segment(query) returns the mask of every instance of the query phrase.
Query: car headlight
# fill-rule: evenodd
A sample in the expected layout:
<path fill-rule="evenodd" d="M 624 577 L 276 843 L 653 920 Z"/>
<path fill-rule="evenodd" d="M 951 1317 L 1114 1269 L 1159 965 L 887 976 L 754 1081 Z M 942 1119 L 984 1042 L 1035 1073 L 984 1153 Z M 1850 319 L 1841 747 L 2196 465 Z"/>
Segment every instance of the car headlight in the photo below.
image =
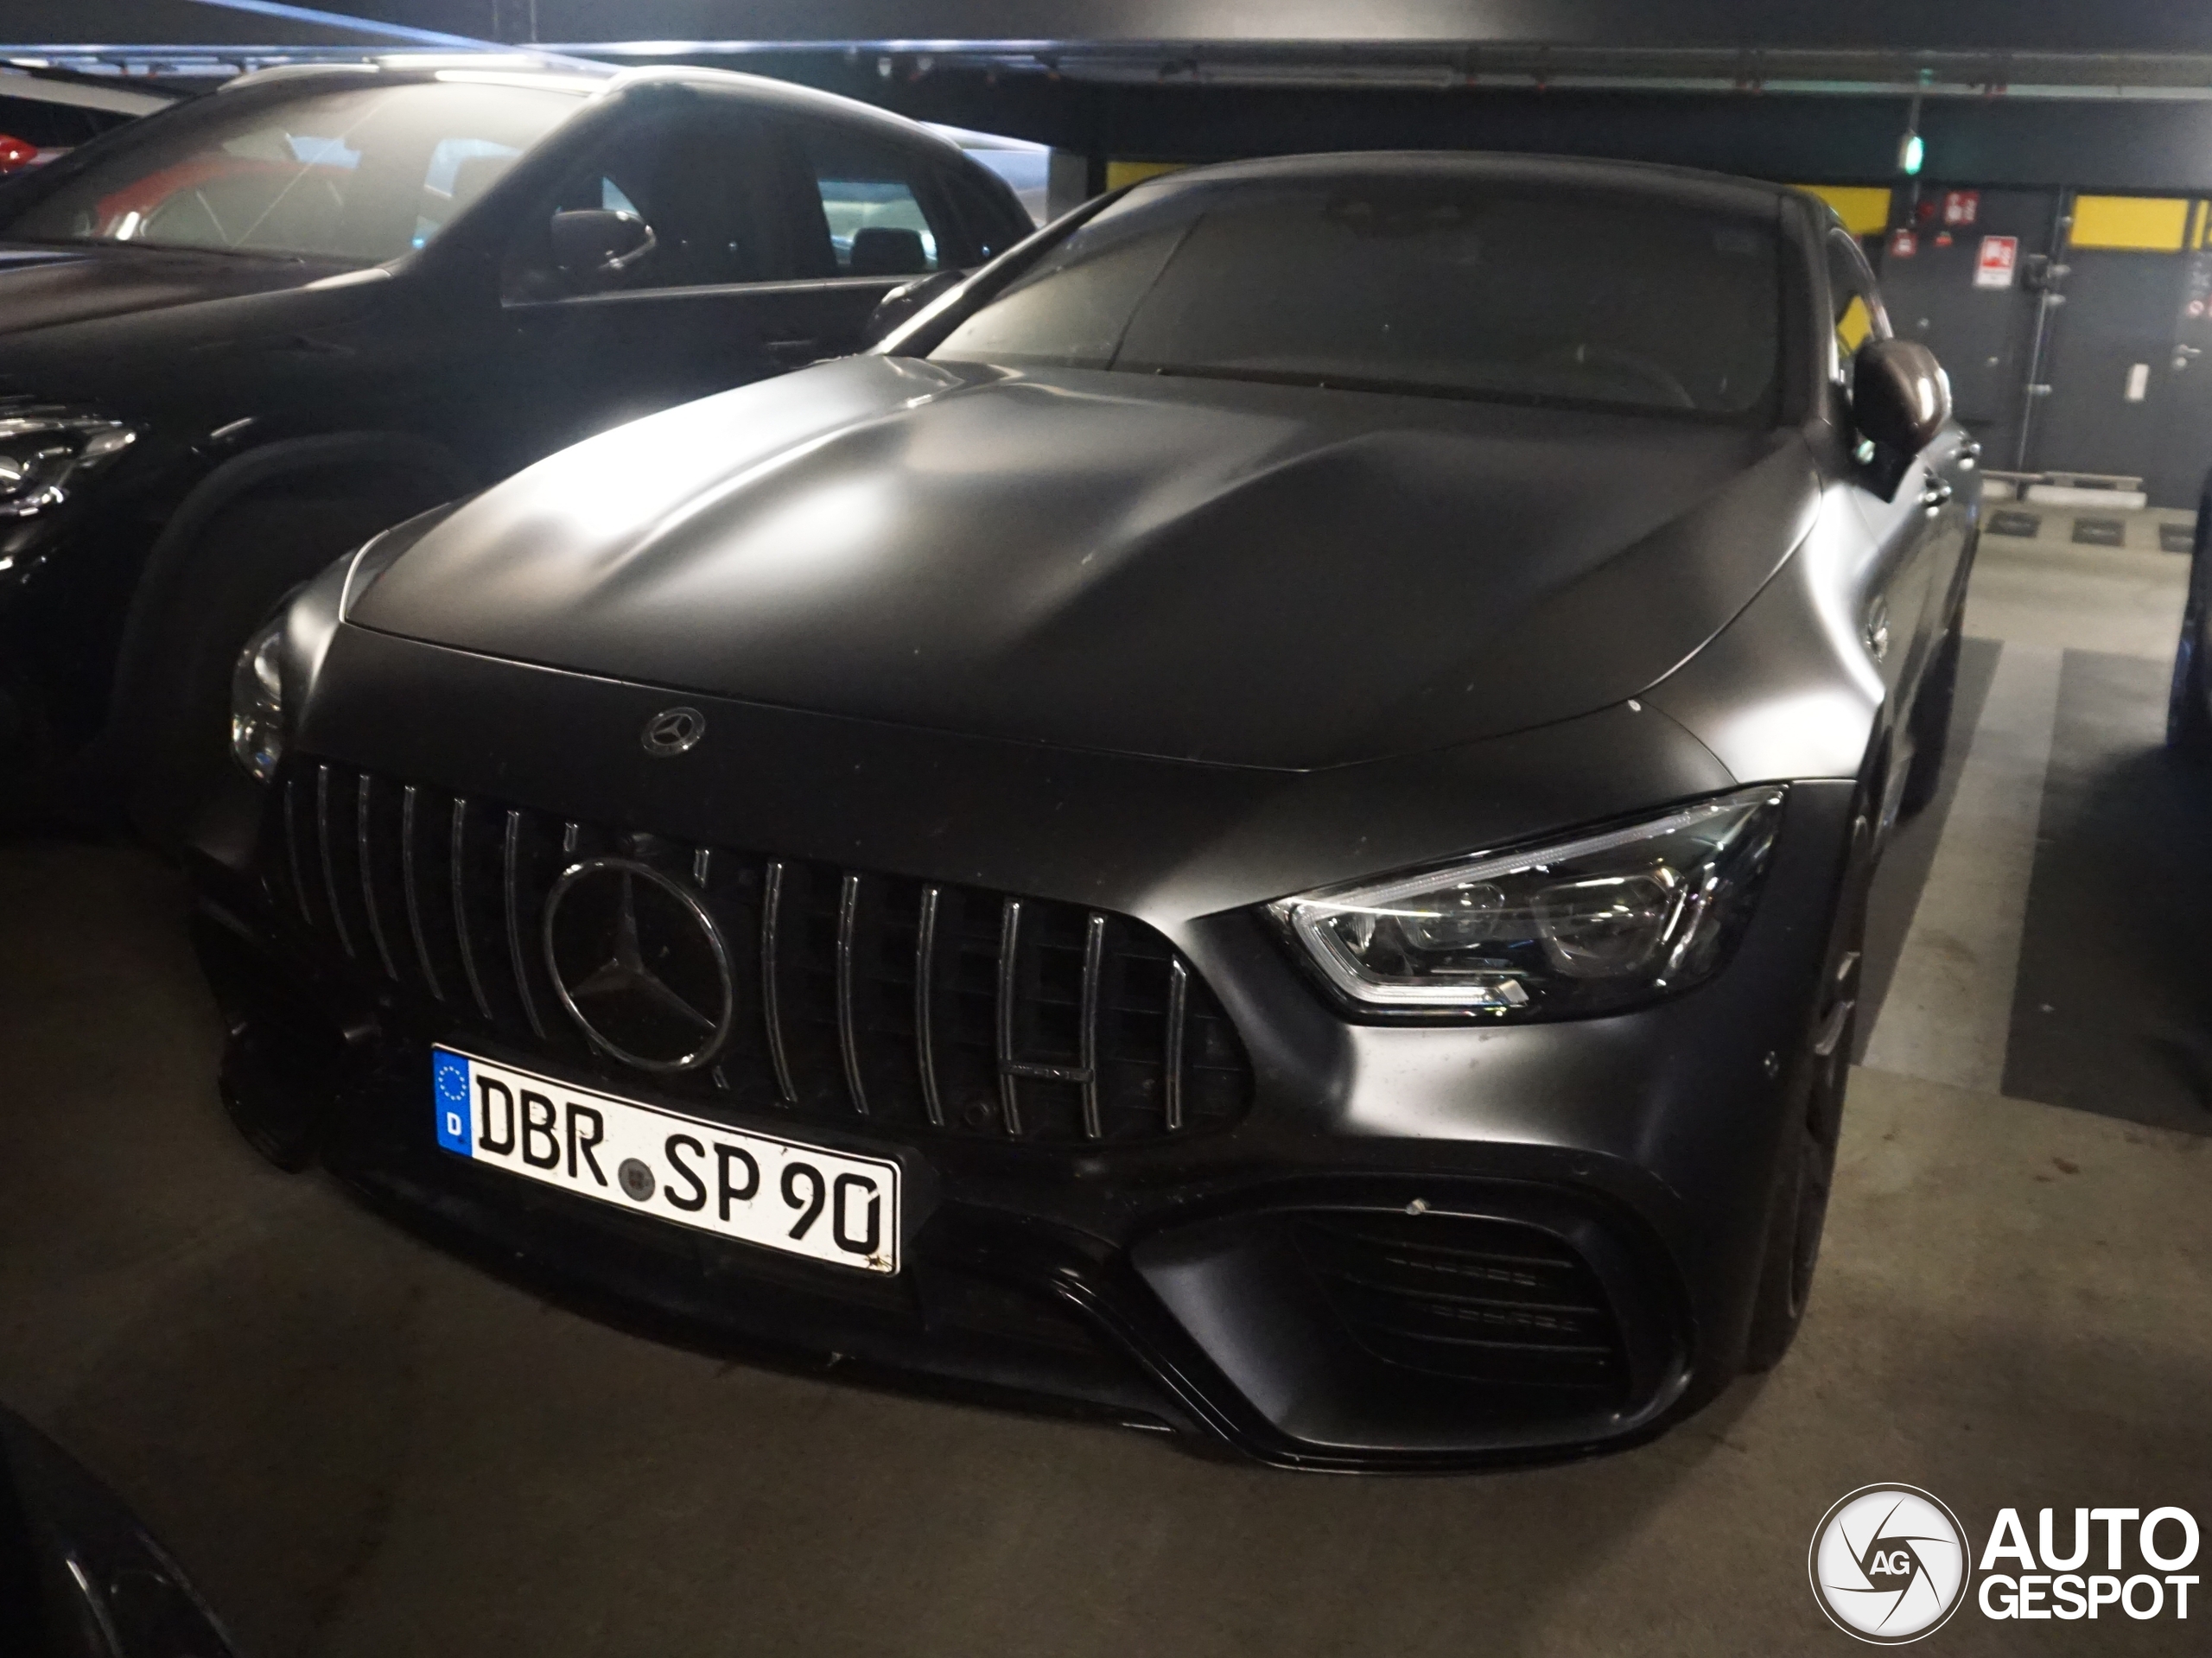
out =
<path fill-rule="evenodd" d="M 137 431 L 127 423 L 82 410 L 21 402 L 0 401 L 0 518 L 27 518 L 61 505 L 86 480 L 105 467 L 137 441 Z"/>
<path fill-rule="evenodd" d="M 231 750 L 238 765 L 258 781 L 265 783 L 272 778 L 283 756 L 284 743 L 284 703 L 281 663 L 285 635 L 285 619 L 282 614 L 253 636 L 238 657 L 232 681 Z"/>
<path fill-rule="evenodd" d="M 1745 923 L 1770 853 L 1786 790 L 1771 785 L 1694 803 L 1627 827 L 1279 900 L 1267 907 L 1335 991 L 1364 1010 L 1381 1015 L 1475 1015 L 1502 1019 L 1550 1018 L 1609 1011 L 1681 991 L 1717 972 Z"/>

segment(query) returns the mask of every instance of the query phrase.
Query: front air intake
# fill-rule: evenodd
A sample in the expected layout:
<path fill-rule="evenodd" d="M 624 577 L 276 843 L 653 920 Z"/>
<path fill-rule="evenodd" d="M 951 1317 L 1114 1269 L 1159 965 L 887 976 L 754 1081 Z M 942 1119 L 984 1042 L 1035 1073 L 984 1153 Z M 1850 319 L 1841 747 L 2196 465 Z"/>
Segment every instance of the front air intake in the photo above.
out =
<path fill-rule="evenodd" d="M 1583 1258 L 1561 1238 L 1535 1226 L 1467 1216 L 1335 1210 L 1301 1213 L 1293 1225 L 1298 1251 L 1332 1311 L 1367 1352 L 1389 1364 L 1462 1382 L 1619 1394 L 1628 1375 L 1620 1333 L 1602 1286 Z"/>

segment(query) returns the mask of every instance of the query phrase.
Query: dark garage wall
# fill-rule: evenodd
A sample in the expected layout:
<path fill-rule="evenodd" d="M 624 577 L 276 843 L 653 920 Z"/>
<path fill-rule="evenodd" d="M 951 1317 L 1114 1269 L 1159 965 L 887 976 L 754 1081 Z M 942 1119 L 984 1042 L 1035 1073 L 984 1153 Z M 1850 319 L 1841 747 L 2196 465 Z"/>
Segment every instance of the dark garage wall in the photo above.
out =
<path fill-rule="evenodd" d="M 1440 92 L 1128 86 L 960 70 L 879 76 L 873 55 L 857 61 L 842 54 L 796 53 L 749 56 L 743 66 L 869 99 L 916 117 L 1009 133 L 1080 153 L 1130 160 L 1195 161 L 1313 149 L 1407 147 L 1488 149 L 1628 157 L 1810 181 L 1889 182 L 1910 105 L 1904 97 L 1562 91 L 1476 87 Z M 2062 185 L 2109 191 L 2212 191 L 2212 101 L 1996 98 L 1926 100 L 1918 123 L 1929 152 L 1925 172 L 1999 185 Z"/>

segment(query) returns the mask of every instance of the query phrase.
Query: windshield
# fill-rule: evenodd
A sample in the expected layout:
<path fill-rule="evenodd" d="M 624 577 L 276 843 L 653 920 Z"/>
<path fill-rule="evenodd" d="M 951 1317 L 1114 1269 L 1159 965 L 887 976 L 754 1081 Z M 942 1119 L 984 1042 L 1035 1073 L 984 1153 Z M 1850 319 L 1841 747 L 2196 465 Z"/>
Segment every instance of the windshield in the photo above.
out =
<path fill-rule="evenodd" d="M 34 201 L 5 231 L 14 239 L 51 242 L 110 241 L 378 264 L 423 246 L 578 104 L 575 94 L 547 89 L 442 81 L 317 90 L 277 102 L 219 95 L 149 120 Z"/>
<path fill-rule="evenodd" d="M 1139 190 L 1073 232 L 1036 266 L 951 331 L 931 355 L 957 360 L 1051 365 L 1696 412 L 1739 419 L 1765 414 L 1774 396 L 1781 323 L 1777 241 L 1770 222 L 1710 213 L 1646 197 L 1403 174 L 1193 184 Z"/>

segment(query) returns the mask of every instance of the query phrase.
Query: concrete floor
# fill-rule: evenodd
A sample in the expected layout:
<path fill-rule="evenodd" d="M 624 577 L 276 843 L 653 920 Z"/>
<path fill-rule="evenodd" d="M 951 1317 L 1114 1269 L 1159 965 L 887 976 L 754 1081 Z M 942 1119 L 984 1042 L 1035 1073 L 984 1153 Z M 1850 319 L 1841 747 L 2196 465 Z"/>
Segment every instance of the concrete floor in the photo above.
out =
<path fill-rule="evenodd" d="M 1816 1611 L 1805 1580 L 1807 1541 L 1829 1503 L 1860 1483 L 1907 1481 L 1942 1496 L 1979 1540 L 1999 1507 L 2183 1504 L 2212 1519 L 2212 1115 L 2182 1086 L 2117 1063 L 2088 1109 L 2037 1102 L 2016 1059 L 2032 1046 L 2071 1076 L 2157 1034 L 2042 1013 L 2021 985 L 2065 963 L 2069 812 L 2097 799 L 2095 755 L 2146 765 L 2158 715 L 2144 700 L 2176 636 L 2183 559 L 1991 540 L 1971 601 L 1974 668 L 1945 796 L 1899 842 L 1881 906 L 1899 958 L 1853 1087 L 1838 1189 L 1815 1303 L 1790 1359 L 1656 1445 L 1590 1464 L 1479 1478 L 1361 1481 L 1294 1477 L 1198 1460 L 1150 1436 L 1013 1417 L 793 1379 L 656 1347 L 552 1310 L 437 1256 L 358 1210 L 321 1180 L 261 1166 L 227 1128 L 210 1083 L 221 1033 L 183 943 L 179 884 L 134 851 L 49 843 L 0 848 L 0 1392 L 124 1492 L 200 1580 L 253 1655 L 864 1655 L 1772 1654 L 1851 1651 Z M 1993 1624 L 1967 1608 L 1929 1645 L 1945 1654 L 2202 1652 L 2199 1622 Z"/>

